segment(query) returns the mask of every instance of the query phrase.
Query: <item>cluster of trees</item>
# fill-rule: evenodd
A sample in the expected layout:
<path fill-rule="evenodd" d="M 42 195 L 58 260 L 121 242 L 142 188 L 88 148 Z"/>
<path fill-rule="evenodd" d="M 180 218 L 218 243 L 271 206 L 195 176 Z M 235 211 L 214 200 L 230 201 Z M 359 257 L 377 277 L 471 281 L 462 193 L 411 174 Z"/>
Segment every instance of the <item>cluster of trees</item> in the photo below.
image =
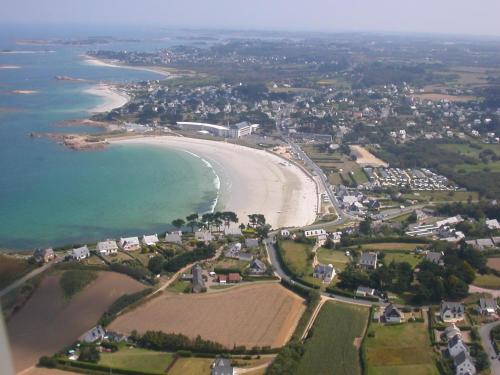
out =
<path fill-rule="evenodd" d="M 131 263 L 127 264 L 123 263 L 114 262 L 110 264 L 110 269 L 115 272 L 123 273 L 135 279 L 140 281 L 145 280 L 150 280 L 151 275 L 148 270 L 143 267 L 138 265 L 139 264 Z"/>
<path fill-rule="evenodd" d="M 500 205 L 492 204 L 487 201 L 481 201 L 477 203 L 470 203 L 456 202 L 444 204 L 438 207 L 437 211 L 444 216 L 466 215 L 477 220 L 481 220 L 487 218 L 493 219 L 494 218 L 500 220 Z"/>
<path fill-rule="evenodd" d="M 191 263 L 201 260 L 213 257 L 215 255 L 216 249 L 214 245 L 210 244 L 206 245 L 202 243 L 198 243 L 195 249 L 191 251 L 181 253 L 170 258 L 163 261 L 163 257 L 161 263 L 158 256 L 151 259 L 147 267 L 154 273 L 154 269 L 156 272 L 160 264 L 162 269 L 168 272 L 175 272 L 179 270 L 185 266 Z"/>
<path fill-rule="evenodd" d="M 220 232 L 222 225 L 228 226 L 232 223 L 238 223 L 239 220 L 235 212 L 228 211 L 223 212 L 206 213 L 200 216 L 197 212 L 189 215 L 185 219 L 180 218 L 173 220 L 171 224 L 176 228 L 180 229 L 185 226 L 190 227 L 192 232 L 194 232 L 195 228 L 204 228 L 208 230 L 212 230 L 215 226 Z"/>
<path fill-rule="evenodd" d="M 194 339 L 192 339 L 182 334 L 165 333 L 161 331 L 148 331 L 142 335 L 137 334 L 137 332 L 132 332 L 131 338 L 141 347 L 154 350 L 163 351 L 191 350 L 195 352 L 204 353 L 220 353 L 228 350 L 222 344 L 209 340 L 202 339 L 199 335 Z"/>

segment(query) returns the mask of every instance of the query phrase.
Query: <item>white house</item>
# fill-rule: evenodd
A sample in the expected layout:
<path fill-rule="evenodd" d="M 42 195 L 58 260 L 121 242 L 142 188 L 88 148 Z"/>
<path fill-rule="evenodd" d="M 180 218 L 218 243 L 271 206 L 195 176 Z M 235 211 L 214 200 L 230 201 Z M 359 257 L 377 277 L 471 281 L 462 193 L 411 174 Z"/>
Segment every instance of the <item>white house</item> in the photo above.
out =
<path fill-rule="evenodd" d="M 358 263 L 361 268 L 366 269 L 376 269 L 377 267 L 378 256 L 377 253 L 373 252 L 364 252 L 363 254 L 362 252 L 360 259 Z"/>
<path fill-rule="evenodd" d="M 141 245 L 138 237 L 129 237 L 127 238 L 120 238 L 119 242 L 119 246 L 125 251 L 132 251 L 140 249 Z"/>
<path fill-rule="evenodd" d="M 314 229 L 312 230 L 306 230 L 304 233 L 306 238 L 322 236 L 328 235 L 324 229 Z"/>
<path fill-rule="evenodd" d="M 479 301 L 479 309 L 480 314 L 489 316 L 495 314 L 498 308 L 498 305 L 495 299 L 491 298 L 480 298 Z"/>
<path fill-rule="evenodd" d="M 282 237 L 286 238 L 290 236 L 290 231 L 286 229 L 281 230 L 281 233 L 280 233 Z"/>
<path fill-rule="evenodd" d="M 396 306 L 391 303 L 384 309 L 383 317 L 384 316 L 385 323 L 401 323 L 405 320 L 403 312 L 399 310 Z"/>
<path fill-rule="evenodd" d="M 464 351 L 455 356 L 453 360 L 455 368 L 455 374 L 458 375 L 475 375 L 476 373 L 476 369 L 472 359 L 470 355 L 467 351 Z"/>
<path fill-rule="evenodd" d="M 208 243 L 212 241 L 213 239 L 213 235 L 208 231 L 199 231 L 195 232 L 195 237 L 196 241 L 201 242 Z"/>
<path fill-rule="evenodd" d="M 443 322 L 456 322 L 464 320 L 464 305 L 460 303 L 454 302 L 450 302 L 442 301 L 440 308 L 440 317 Z"/>
<path fill-rule="evenodd" d="M 225 228 L 224 229 L 224 235 L 227 236 L 231 236 L 240 237 L 243 235 L 241 229 L 238 227 L 227 227 Z"/>
<path fill-rule="evenodd" d="M 74 260 L 76 260 L 78 261 L 89 257 L 90 256 L 90 252 L 87 246 L 86 245 L 81 247 L 72 249 L 69 256 Z"/>
<path fill-rule="evenodd" d="M 178 232 L 173 232 L 171 233 L 167 233 L 165 236 L 165 242 L 171 243 L 182 244 L 182 238 L 180 233 Z"/>
<path fill-rule="evenodd" d="M 142 243 L 147 246 L 152 246 L 159 242 L 159 240 L 157 234 L 152 234 L 154 235 L 143 235 L 142 239 Z"/>
<path fill-rule="evenodd" d="M 488 221 L 487 219 L 485 223 L 489 229 L 492 230 L 500 229 L 500 223 L 496 220 L 498 219 L 489 219 Z"/>
<path fill-rule="evenodd" d="M 371 288 L 362 286 L 359 286 L 356 291 L 356 295 L 358 296 L 367 297 L 371 297 L 375 295 L 375 290 Z"/>
<path fill-rule="evenodd" d="M 116 241 L 107 239 L 109 240 L 98 242 L 96 246 L 96 251 L 100 253 L 102 255 L 108 255 L 117 253 L 118 249 L 118 247 Z"/>
<path fill-rule="evenodd" d="M 325 283 L 329 284 L 332 281 L 336 274 L 335 270 L 332 264 L 325 265 L 321 264 L 317 264 L 314 268 L 313 277 L 316 278 L 320 279 Z"/>

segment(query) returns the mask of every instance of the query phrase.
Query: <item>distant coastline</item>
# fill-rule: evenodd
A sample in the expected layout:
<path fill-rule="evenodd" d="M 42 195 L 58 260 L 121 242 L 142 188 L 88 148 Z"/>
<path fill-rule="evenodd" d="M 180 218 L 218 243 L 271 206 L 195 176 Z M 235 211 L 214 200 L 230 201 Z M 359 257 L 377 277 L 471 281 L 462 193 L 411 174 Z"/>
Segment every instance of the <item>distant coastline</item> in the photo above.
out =
<path fill-rule="evenodd" d="M 171 78 L 174 76 L 171 71 L 167 68 L 163 67 L 145 66 L 136 66 L 126 65 L 121 63 L 117 61 L 107 60 L 103 60 L 92 57 L 88 55 L 82 55 L 82 57 L 87 64 L 97 66 L 104 67 L 121 68 L 125 69 L 145 71 L 155 73 L 167 77 Z"/>

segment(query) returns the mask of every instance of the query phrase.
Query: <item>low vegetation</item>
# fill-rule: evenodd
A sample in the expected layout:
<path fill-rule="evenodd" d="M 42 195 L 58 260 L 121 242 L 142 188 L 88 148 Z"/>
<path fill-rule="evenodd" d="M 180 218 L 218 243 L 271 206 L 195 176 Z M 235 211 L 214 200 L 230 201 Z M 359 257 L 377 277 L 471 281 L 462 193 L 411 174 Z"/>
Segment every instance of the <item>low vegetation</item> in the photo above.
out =
<path fill-rule="evenodd" d="M 111 367 L 112 368 L 118 368 L 127 369 L 135 371 L 142 371 L 150 373 L 156 373 L 160 374 L 165 373 L 165 371 L 174 359 L 173 354 L 169 353 L 148 350 L 137 348 L 127 349 L 129 348 L 123 348 L 123 349 L 113 353 L 102 353 L 99 364 Z"/>
<path fill-rule="evenodd" d="M 26 259 L 22 259 L 18 257 L 0 254 L 0 290 L 6 287 L 19 278 L 30 271 L 35 268 L 35 265 L 31 263 Z"/>
<path fill-rule="evenodd" d="M 66 299 L 70 299 L 79 292 L 81 291 L 89 284 L 97 278 L 98 274 L 96 271 L 86 270 L 66 270 L 62 275 L 60 279 L 60 284 Z"/>

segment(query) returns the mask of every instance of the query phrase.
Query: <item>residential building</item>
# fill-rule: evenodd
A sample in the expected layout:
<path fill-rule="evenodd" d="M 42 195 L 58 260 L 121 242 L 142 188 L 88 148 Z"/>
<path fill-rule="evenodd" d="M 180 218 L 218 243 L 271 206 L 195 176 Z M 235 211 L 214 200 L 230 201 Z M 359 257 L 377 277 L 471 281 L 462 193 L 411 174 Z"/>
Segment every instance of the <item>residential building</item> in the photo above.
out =
<path fill-rule="evenodd" d="M 493 241 L 489 238 L 482 238 L 484 239 L 467 240 L 466 243 L 471 246 L 478 250 L 483 251 L 489 248 L 491 248 L 495 247 L 495 245 Z"/>
<path fill-rule="evenodd" d="M 323 229 L 314 229 L 312 230 L 308 230 L 304 231 L 305 237 L 307 238 L 312 237 L 316 237 L 324 235 L 327 235 L 327 232 Z"/>
<path fill-rule="evenodd" d="M 250 249 L 255 248 L 259 246 L 259 240 L 255 238 L 247 238 L 246 237 L 245 242 L 246 247 Z"/>
<path fill-rule="evenodd" d="M 253 259 L 253 255 L 250 253 L 245 252 L 243 253 L 239 253 L 238 260 L 247 262 L 251 262 Z"/>
<path fill-rule="evenodd" d="M 425 257 L 426 260 L 428 261 L 439 265 L 442 266 L 444 265 L 444 261 L 442 259 L 444 255 L 443 252 L 428 252 Z"/>
<path fill-rule="evenodd" d="M 231 367 L 231 363 L 230 359 L 222 358 L 216 358 L 213 364 L 212 363 L 212 368 L 211 375 L 232 375 L 234 374 L 234 370 L 232 366 Z"/>
<path fill-rule="evenodd" d="M 106 241 L 98 242 L 96 246 L 96 251 L 102 255 L 108 255 L 117 253 L 118 249 L 118 246 L 115 240 L 107 240 Z"/>
<path fill-rule="evenodd" d="M 201 242 L 205 242 L 203 243 L 207 244 L 213 240 L 213 236 L 210 231 L 198 231 L 196 232 L 195 233 L 195 237 L 196 241 Z"/>
<path fill-rule="evenodd" d="M 202 292 L 206 290 L 205 285 L 205 283 L 203 277 L 203 271 L 200 265 L 196 264 L 192 269 L 192 276 L 193 274 L 192 283 L 192 289 L 194 293 L 198 293 Z"/>
<path fill-rule="evenodd" d="M 240 237 L 243 235 L 241 229 L 238 227 L 228 227 L 224 228 L 224 235 L 227 236 Z"/>
<path fill-rule="evenodd" d="M 401 323 L 405 320 L 403 312 L 396 307 L 396 306 L 391 303 L 384 309 L 383 317 L 384 316 L 385 323 Z"/>
<path fill-rule="evenodd" d="M 362 253 L 359 261 L 358 264 L 361 268 L 366 269 L 376 269 L 377 267 L 378 256 L 377 253 L 373 252 L 365 252 L 363 253 Z"/>
<path fill-rule="evenodd" d="M 260 275 L 266 273 L 267 269 L 265 263 L 258 259 L 254 259 L 251 264 L 249 268 L 249 273 L 255 275 Z"/>
<path fill-rule="evenodd" d="M 233 138 L 239 138 L 245 136 L 251 135 L 253 129 L 257 126 L 247 123 L 249 122 L 241 122 L 230 126 L 229 131 L 229 136 Z"/>
<path fill-rule="evenodd" d="M 458 335 L 461 339 L 462 335 L 460 329 L 453 323 L 451 325 L 447 327 L 444 331 L 444 334 L 448 342 L 449 341 L 454 337 Z"/>
<path fill-rule="evenodd" d="M 227 275 L 221 275 L 223 274 L 219 275 L 218 276 L 218 282 L 221 284 L 226 284 L 227 282 Z"/>
<path fill-rule="evenodd" d="M 440 317 L 443 322 L 456 322 L 460 321 L 464 319 L 464 305 L 460 303 L 454 302 L 450 302 L 442 301 L 440 307 Z"/>
<path fill-rule="evenodd" d="M 142 240 L 142 244 L 146 246 L 152 246 L 158 243 L 159 241 L 157 234 L 152 234 L 154 235 L 143 235 Z"/>
<path fill-rule="evenodd" d="M 120 248 L 125 251 L 132 251 L 139 250 L 141 247 L 138 237 L 129 237 L 127 238 L 120 238 L 119 243 Z"/>
<path fill-rule="evenodd" d="M 495 299 L 491 298 L 480 298 L 479 301 L 479 310 L 480 314 L 490 316 L 494 314 L 496 314 L 497 308 L 498 310 L 498 305 Z"/>
<path fill-rule="evenodd" d="M 455 357 L 460 353 L 464 351 L 468 351 L 468 350 L 466 346 L 463 342 L 460 335 L 456 335 L 449 340 L 447 345 L 448 351 L 451 357 Z"/>
<path fill-rule="evenodd" d="M 290 236 L 290 231 L 286 229 L 282 229 L 280 233 L 282 237 L 286 238 Z"/>
<path fill-rule="evenodd" d="M 321 279 L 324 283 L 330 284 L 336 274 L 335 270 L 332 264 L 325 265 L 321 264 L 317 264 L 314 268 L 313 275 L 314 279 L 315 278 Z"/>
<path fill-rule="evenodd" d="M 182 244 L 182 239 L 181 234 L 180 234 L 177 232 L 173 232 L 171 233 L 167 233 L 165 236 L 165 242 L 169 243 Z"/>
<path fill-rule="evenodd" d="M 489 219 L 488 221 L 487 219 L 485 223 L 490 230 L 495 230 L 500 229 L 500 224 L 497 219 Z"/>
<path fill-rule="evenodd" d="M 453 361 L 455 369 L 455 375 L 476 375 L 476 369 L 473 361 L 468 351 L 463 351 L 453 358 Z"/>
<path fill-rule="evenodd" d="M 45 249 L 36 249 L 34 252 L 33 256 L 36 262 L 40 262 L 45 263 L 49 262 L 55 259 L 55 254 L 52 248 L 47 248 Z"/>
<path fill-rule="evenodd" d="M 356 296 L 367 297 L 371 297 L 375 295 L 375 290 L 371 288 L 362 286 L 359 286 L 356 291 Z"/>
<path fill-rule="evenodd" d="M 92 343 L 94 342 L 103 340 L 106 334 L 106 332 L 102 326 L 98 325 L 97 326 L 88 331 L 83 335 L 81 336 L 80 341 L 82 341 L 88 343 Z"/>
<path fill-rule="evenodd" d="M 239 283 L 241 281 L 241 277 L 239 273 L 229 273 L 227 277 L 228 284 L 229 283 Z"/>
<path fill-rule="evenodd" d="M 69 255 L 73 260 L 77 260 L 77 261 L 90 257 L 90 252 L 87 246 L 86 245 L 78 248 L 75 248 L 71 250 Z"/>

